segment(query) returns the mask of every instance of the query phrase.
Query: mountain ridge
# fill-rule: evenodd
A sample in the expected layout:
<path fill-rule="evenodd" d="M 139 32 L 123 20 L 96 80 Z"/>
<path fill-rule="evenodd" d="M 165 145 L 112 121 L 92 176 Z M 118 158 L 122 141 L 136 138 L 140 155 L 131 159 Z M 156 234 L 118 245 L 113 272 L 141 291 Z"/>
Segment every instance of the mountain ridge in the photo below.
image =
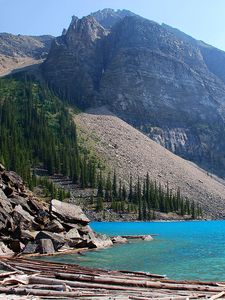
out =
<path fill-rule="evenodd" d="M 53 37 L 49 35 L 35 36 L 15 35 L 7 33 L 0 33 L 0 75 L 2 76 L 5 74 L 9 73 L 13 70 L 38 63 L 43 61 L 46 57 L 50 48 L 51 40 L 52 42 Z"/>

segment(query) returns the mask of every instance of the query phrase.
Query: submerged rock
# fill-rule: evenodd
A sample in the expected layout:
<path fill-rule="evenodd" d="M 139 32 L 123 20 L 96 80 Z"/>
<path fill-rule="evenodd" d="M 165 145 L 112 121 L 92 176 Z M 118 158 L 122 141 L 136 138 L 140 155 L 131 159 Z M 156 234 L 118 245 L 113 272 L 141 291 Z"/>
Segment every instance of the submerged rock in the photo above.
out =
<path fill-rule="evenodd" d="M 105 235 L 97 235 L 99 236 L 94 239 L 90 240 L 88 243 L 89 248 L 104 248 L 112 246 L 113 244 L 112 240 L 107 236 Z"/>
<path fill-rule="evenodd" d="M 124 244 L 122 243 L 127 243 L 128 241 L 128 239 L 126 238 L 124 238 L 120 236 L 116 236 L 112 238 L 112 242 L 115 243 Z"/>
<path fill-rule="evenodd" d="M 144 235 L 142 239 L 145 241 L 152 241 L 153 239 L 154 238 L 150 235 L 146 235 L 145 237 Z"/>

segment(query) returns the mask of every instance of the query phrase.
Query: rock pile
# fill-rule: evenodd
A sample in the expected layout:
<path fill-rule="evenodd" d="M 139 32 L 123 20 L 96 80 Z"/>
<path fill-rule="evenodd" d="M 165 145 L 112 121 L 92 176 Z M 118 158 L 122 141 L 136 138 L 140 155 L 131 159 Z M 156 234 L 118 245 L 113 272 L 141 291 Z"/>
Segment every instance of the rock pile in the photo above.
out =
<path fill-rule="evenodd" d="M 110 246 L 113 244 L 110 238 L 95 234 L 88 224 L 90 222 L 79 206 L 58 201 L 54 199 L 48 204 L 39 200 L 25 187 L 21 178 L 14 172 L 5 170 L 4 166 L 0 164 L 0 255 L 11 255 L 15 253 L 52 253 L 73 248 L 98 248 Z"/>

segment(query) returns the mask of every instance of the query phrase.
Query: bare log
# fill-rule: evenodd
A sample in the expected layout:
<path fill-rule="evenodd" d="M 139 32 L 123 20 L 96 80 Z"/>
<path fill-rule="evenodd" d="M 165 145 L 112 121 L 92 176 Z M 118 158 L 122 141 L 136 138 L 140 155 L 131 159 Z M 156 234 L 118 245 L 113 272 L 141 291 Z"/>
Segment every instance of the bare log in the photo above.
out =
<path fill-rule="evenodd" d="M 23 272 L 18 270 L 17 268 L 13 267 L 7 263 L 2 261 L 0 261 L 0 264 L 3 269 L 6 270 L 14 271 L 21 274 L 25 274 Z"/>
<path fill-rule="evenodd" d="M 194 291 L 203 291 L 218 292 L 223 291 L 223 287 L 204 286 L 200 285 L 178 284 L 173 284 L 157 282 L 153 282 L 140 280 L 139 281 L 135 280 L 123 280 L 114 278 L 100 277 L 94 276 L 78 275 L 59 273 L 60 274 L 55 274 L 56 278 L 81 281 L 98 283 L 107 284 L 111 284 L 125 286 L 130 286 L 141 287 L 157 289 L 183 290 Z"/>
<path fill-rule="evenodd" d="M 17 271 L 13 271 L 11 272 L 0 273 L 0 279 L 11 276 L 12 275 L 19 273 Z"/>
<path fill-rule="evenodd" d="M 218 294 L 211 297 L 210 300 L 215 300 L 220 298 L 224 296 L 225 294 L 225 292 L 223 291 Z"/>
<path fill-rule="evenodd" d="M 145 272 L 138 271 L 134 271 L 120 270 L 121 273 L 132 274 L 137 275 L 141 275 L 142 277 L 142 275 L 152 278 L 152 277 L 155 278 L 164 278 L 167 276 L 163 275 L 153 274 Z"/>
<path fill-rule="evenodd" d="M 90 288 L 97 289 L 95 288 L 110 290 L 121 290 L 126 291 L 128 290 L 127 286 L 122 286 L 112 285 L 102 284 L 83 282 L 76 282 L 68 280 L 63 280 L 63 283 L 73 288 Z M 59 279 L 47 278 L 35 276 L 34 277 L 30 277 L 30 279 L 29 283 L 32 284 L 50 284 L 48 285 L 55 284 L 62 284 L 62 280 Z M 134 291 L 140 291 L 140 288 L 129 287 L 129 290 Z M 145 290 L 147 289 L 142 289 Z"/>
<path fill-rule="evenodd" d="M 62 298 L 67 297 L 72 298 L 84 297 L 91 297 L 95 296 L 100 297 L 108 295 L 106 294 L 102 294 L 94 295 L 91 293 L 80 292 L 76 292 L 52 291 L 46 290 L 48 291 L 35 289 L 19 288 L 4 288 L 0 287 L 0 293 L 10 294 L 23 295 L 31 295 L 43 297 L 58 297 Z"/>

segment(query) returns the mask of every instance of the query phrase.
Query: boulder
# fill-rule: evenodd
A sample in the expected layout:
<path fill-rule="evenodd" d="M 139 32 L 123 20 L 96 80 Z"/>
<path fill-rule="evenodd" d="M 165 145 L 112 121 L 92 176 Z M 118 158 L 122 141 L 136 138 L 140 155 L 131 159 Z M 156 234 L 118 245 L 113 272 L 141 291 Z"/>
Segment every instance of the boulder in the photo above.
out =
<path fill-rule="evenodd" d="M 47 210 L 47 209 L 44 204 L 40 201 L 39 201 L 33 197 L 29 197 L 28 201 L 27 202 L 31 209 L 32 210 L 34 211 Z"/>
<path fill-rule="evenodd" d="M 22 180 L 20 176 L 14 172 L 12 171 L 6 171 L 2 174 L 2 177 L 3 181 L 4 181 L 9 184 L 10 184 L 11 187 L 15 187 L 18 190 L 19 189 L 23 191 L 24 189 L 23 181 Z"/>
<path fill-rule="evenodd" d="M 15 196 L 17 197 L 8 198 L 8 202 L 13 206 L 15 207 L 17 205 L 21 205 L 21 207 L 31 214 L 34 214 L 34 211 L 31 210 L 28 204 L 27 199 L 24 199 L 24 198 L 20 196 Z"/>
<path fill-rule="evenodd" d="M 94 239 L 90 240 L 87 244 L 89 248 L 104 248 L 109 247 L 113 245 L 113 243 L 111 239 L 105 235 L 97 235 L 99 236 Z"/>
<path fill-rule="evenodd" d="M 85 235 L 89 237 L 89 239 L 95 239 L 96 237 L 95 233 L 93 231 L 89 225 L 84 226 L 78 225 L 78 230 L 81 235 L 81 236 L 85 236 Z"/>
<path fill-rule="evenodd" d="M 2 190 L 1 188 L 0 190 L 0 207 L 2 207 L 8 214 L 12 213 L 13 208 L 10 202 L 5 194 Z"/>
<path fill-rule="evenodd" d="M 48 212 L 44 210 L 38 210 L 38 211 L 34 219 L 35 221 L 36 222 L 43 226 L 40 227 L 46 228 L 44 227 L 47 226 L 50 222 L 50 216 Z"/>
<path fill-rule="evenodd" d="M 23 209 L 21 205 L 16 205 L 13 212 L 13 219 L 15 224 L 19 226 L 21 230 L 24 229 L 24 230 L 31 229 L 35 227 L 38 227 L 38 224 L 34 221 L 34 217 L 29 214 L 28 212 Z"/>
<path fill-rule="evenodd" d="M 126 243 L 128 242 L 127 238 L 124 238 L 120 236 L 116 236 L 112 238 L 112 242 L 115 243 L 121 244 Z"/>
<path fill-rule="evenodd" d="M 6 186 L 3 191 L 4 191 L 4 192 L 7 197 L 11 197 L 15 195 L 14 190 L 10 185 L 8 186 Z"/>
<path fill-rule="evenodd" d="M 73 204 L 62 202 L 54 199 L 51 201 L 50 210 L 50 214 L 55 215 L 61 219 L 62 220 L 69 223 L 80 223 L 86 225 L 90 222 L 90 221 L 83 212 L 81 208 L 78 206 Z"/>
<path fill-rule="evenodd" d="M 7 226 L 8 221 L 12 220 L 11 219 L 11 215 L 7 212 L 6 211 L 4 208 L 0 207 L 0 230 L 7 227 L 7 229 L 11 228 L 11 226 Z"/>
<path fill-rule="evenodd" d="M 12 250 L 8 248 L 9 247 L 5 244 L 6 243 L 0 242 L 0 256 L 12 256 L 14 253 Z"/>
<path fill-rule="evenodd" d="M 51 254 L 55 253 L 55 251 L 53 243 L 51 239 L 40 239 L 38 245 L 38 251 L 42 254 Z"/>
<path fill-rule="evenodd" d="M 55 251 L 56 250 L 60 249 L 63 245 L 67 243 L 68 241 L 63 234 L 54 233 L 46 231 L 40 231 L 37 235 L 35 240 L 38 244 L 40 239 L 51 239 L 53 243 L 54 247 Z"/>
<path fill-rule="evenodd" d="M 46 224 L 44 229 L 47 231 L 58 233 L 65 231 L 65 229 L 61 223 L 56 219 L 51 220 L 48 224 Z"/>
<path fill-rule="evenodd" d="M 154 238 L 150 235 L 146 235 L 145 237 L 144 235 L 142 239 L 145 241 L 152 241 L 153 239 Z"/>
<path fill-rule="evenodd" d="M 28 243 L 25 247 L 23 251 L 23 254 L 32 254 L 37 253 L 38 248 L 38 244 L 35 242 L 28 242 Z"/>
<path fill-rule="evenodd" d="M 40 232 L 38 231 L 22 230 L 21 229 L 20 236 L 21 240 L 33 241 L 35 240 L 37 235 Z"/>
<path fill-rule="evenodd" d="M 81 237 L 77 229 L 75 228 L 74 228 L 70 230 L 66 233 L 65 237 L 68 239 L 81 239 Z"/>

